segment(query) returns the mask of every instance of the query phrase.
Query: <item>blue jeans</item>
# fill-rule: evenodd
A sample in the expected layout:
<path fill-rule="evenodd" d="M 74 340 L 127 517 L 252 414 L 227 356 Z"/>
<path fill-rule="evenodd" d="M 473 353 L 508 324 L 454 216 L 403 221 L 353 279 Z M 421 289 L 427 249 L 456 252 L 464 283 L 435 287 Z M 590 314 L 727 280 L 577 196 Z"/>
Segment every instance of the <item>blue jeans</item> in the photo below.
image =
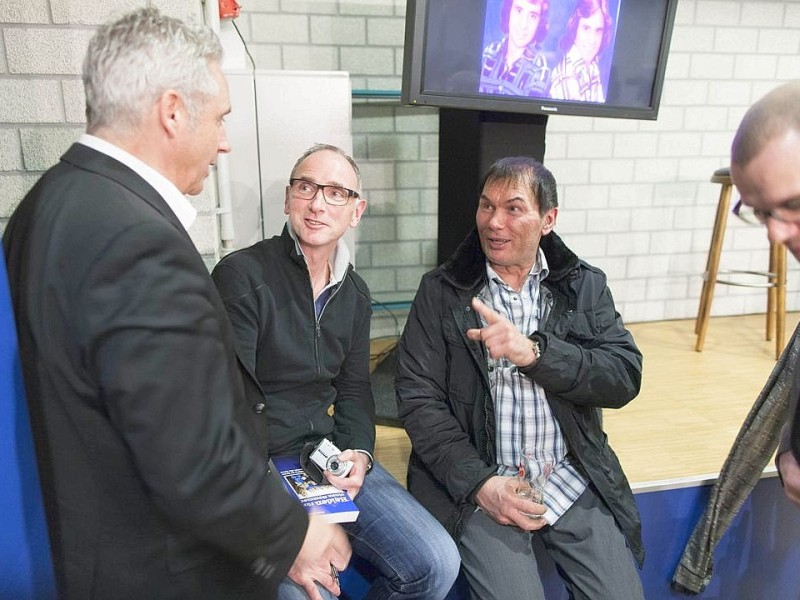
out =
<path fill-rule="evenodd" d="M 360 512 L 357 522 L 342 524 L 349 536 L 354 554 L 370 562 L 378 573 L 368 593 L 367 599 L 415 599 L 438 600 L 445 598 L 459 573 L 460 557 L 454 541 L 439 523 L 376 461 L 355 500 Z M 308 600 L 305 591 L 287 578 L 282 583 L 279 590 L 279 600 Z M 319 585 L 323 598 L 329 599 L 336 598 Z"/>

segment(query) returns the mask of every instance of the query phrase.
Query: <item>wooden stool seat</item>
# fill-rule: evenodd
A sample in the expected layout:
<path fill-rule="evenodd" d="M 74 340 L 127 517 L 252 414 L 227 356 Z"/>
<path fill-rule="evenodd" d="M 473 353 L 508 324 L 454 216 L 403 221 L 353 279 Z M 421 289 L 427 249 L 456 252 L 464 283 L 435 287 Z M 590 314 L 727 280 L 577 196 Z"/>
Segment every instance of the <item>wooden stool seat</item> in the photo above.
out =
<path fill-rule="evenodd" d="M 732 270 L 720 270 L 719 266 L 726 224 L 730 208 L 732 185 L 729 168 L 722 168 L 714 172 L 710 182 L 721 184 L 721 188 L 711 240 L 695 327 L 697 337 L 695 350 L 699 352 L 703 349 L 715 284 L 733 285 L 745 287 L 762 287 L 767 289 L 766 335 L 768 341 L 775 338 L 776 345 L 775 358 L 779 357 L 785 345 L 786 282 L 786 248 L 781 244 L 770 243 L 768 271 Z M 763 277 L 763 282 L 748 282 L 736 279 L 736 275 L 753 275 Z"/>

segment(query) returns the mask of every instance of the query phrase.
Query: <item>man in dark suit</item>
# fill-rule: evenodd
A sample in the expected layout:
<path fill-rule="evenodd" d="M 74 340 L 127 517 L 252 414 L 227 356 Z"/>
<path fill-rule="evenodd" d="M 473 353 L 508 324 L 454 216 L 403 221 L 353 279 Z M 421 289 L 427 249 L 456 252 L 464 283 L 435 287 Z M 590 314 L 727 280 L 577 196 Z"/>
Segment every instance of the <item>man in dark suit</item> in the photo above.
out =
<path fill-rule="evenodd" d="M 753 105 L 744 116 L 732 143 L 731 178 L 742 198 L 733 211 L 748 221 L 748 215 L 765 226 L 770 241 L 784 244 L 796 259 L 800 260 L 800 81 L 793 81 L 774 89 Z M 781 442 L 776 455 L 776 463 L 788 498 L 800 506 L 800 405 L 797 400 L 800 393 L 800 367 L 795 366 L 796 380 L 792 391 L 790 417 L 782 433 Z"/>
<path fill-rule="evenodd" d="M 215 34 L 160 15 L 155 9 L 141 9 L 97 30 L 84 61 L 88 131 L 34 186 L 12 216 L 3 239 L 59 591 L 63 598 L 270 598 L 290 568 L 314 572 L 319 583 L 338 594 L 330 566 L 345 568 L 351 551 L 342 529 L 312 519 L 285 493 L 278 478 L 266 469 L 264 396 L 254 378 L 239 373 L 231 326 L 208 272 L 186 231 L 196 213 L 183 194 L 198 194 L 218 152 L 230 151 L 222 120 L 230 109 L 227 85 L 220 68 L 221 48 Z"/>

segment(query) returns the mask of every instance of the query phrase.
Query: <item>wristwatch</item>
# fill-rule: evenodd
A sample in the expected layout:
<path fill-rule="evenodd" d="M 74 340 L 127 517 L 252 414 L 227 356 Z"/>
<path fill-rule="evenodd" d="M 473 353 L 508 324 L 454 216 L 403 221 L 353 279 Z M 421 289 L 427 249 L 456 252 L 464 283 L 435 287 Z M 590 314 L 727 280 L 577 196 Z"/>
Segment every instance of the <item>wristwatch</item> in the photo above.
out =
<path fill-rule="evenodd" d="M 538 362 L 540 357 L 542 356 L 542 351 L 539 347 L 539 340 L 533 339 L 535 338 L 530 338 L 531 342 L 531 346 L 533 347 L 533 362 Z"/>
<path fill-rule="evenodd" d="M 541 347 L 538 339 L 534 334 L 529 339 L 531 342 L 534 355 L 535 359 L 532 364 L 538 362 L 541 356 Z"/>

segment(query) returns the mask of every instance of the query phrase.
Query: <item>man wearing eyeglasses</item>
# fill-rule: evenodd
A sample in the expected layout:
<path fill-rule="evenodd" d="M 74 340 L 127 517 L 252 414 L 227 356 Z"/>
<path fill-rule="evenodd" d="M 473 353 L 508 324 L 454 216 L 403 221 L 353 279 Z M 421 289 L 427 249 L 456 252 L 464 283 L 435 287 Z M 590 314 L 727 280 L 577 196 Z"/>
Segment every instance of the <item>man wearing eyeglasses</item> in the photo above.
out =
<path fill-rule="evenodd" d="M 732 143 L 731 178 L 741 196 L 736 214 L 744 215 L 747 211 L 766 227 L 770 241 L 783 244 L 800 261 L 800 80 L 777 87 L 753 105 L 744 116 Z M 796 375 L 791 397 L 794 408 L 790 413 L 790 420 L 783 429 L 776 460 L 787 497 L 800 506 L 800 406 L 797 399 L 800 394 L 800 366 L 795 366 Z"/>
<path fill-rule="evenodd" d="M 284 211 L 288 218 L 283 233 L 223 258 L 212 273 L 232 321 L 245 367 L 254 373 L 264 391 L 269 434 L 269 455 L 298 455 L 306 444 L 327 438 L 343 451 L 339 459 L 355 463 L 348 475 L 340 477 L 324 472 L 330 483 L 349 492 L 361 512 L 356 522 L 344 524 L 355 553 L 375 566 L 377 573 L 369 596 L 377 598 L 444 598 L 458 574 L 460 560 L 453 541 L 435 519 L 372 457 L 375 439 L 374 406 L 369 377 L 369 342 L 371 299 L 367 284 L 353 271 L 347 246 L 342 239 L 349 228 L 358 226 L 367 204 L 361 195 L 360 175 L 356 163 L 338 147 L 317 144 L 304 153 L 293 167 L 285 193 Z M 331 598 L 330 592 L 315 583 L 315 573 L 294 568 L 280 588 L 279 599 Z"/>

